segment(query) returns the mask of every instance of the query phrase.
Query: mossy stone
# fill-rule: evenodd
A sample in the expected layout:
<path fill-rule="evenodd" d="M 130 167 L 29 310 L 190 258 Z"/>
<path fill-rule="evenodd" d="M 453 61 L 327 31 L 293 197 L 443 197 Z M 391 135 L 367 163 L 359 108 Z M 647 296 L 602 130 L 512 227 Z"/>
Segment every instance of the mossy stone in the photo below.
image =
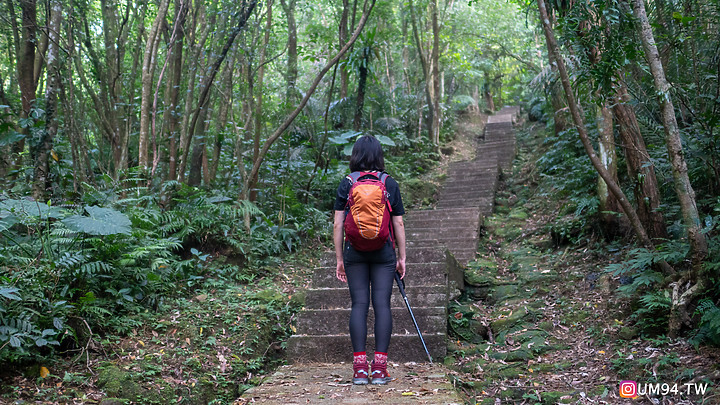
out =
<path fill-rule="evenodd" d="M 491 322 L 491 328 L 496 335 L 500 332 L 508 330 L 513 326 L 522 320 L 529 315 L 529 313 L 526 308 L 522 307 L 513 312 L 508 316 L 503 318 L 497 319 Z"/>
<path fill-rule="evenodd" d="M 101 405 L 124 405 L 128 402 L 118 398 L 105 398 L 98 404 Z"/>
<path fill-rule="evenodd" d="M 622 327 L 618 333 L 618 336 L 622 339 L 627 340 L 631 340 L 638 336 L 638 331 L 636 328 L 630 327 Z"/>
<path fill-rule="evenodd" d="M 509 217 L 512 219 L 524 220 L 528 219 L 529 216 L 527 212 L 523 209 L 519 207 L 515 208 L 513 208 L 510 212 Z"/>
<path fill-rule="evenodd" d="M 282 292 L 272 289 L 266 289 L 256 293 L 254 297 L 257 300 L 265 303 L 269 303 L 273 301 L 285 301 L 285 297 Z"/>
<path fill-rule="evenodd" d="M 543 404 L 555 404 L 570 403 L 574 402 L 571 393 L 567 392 L 555 391 L 550 391 L 548 392 L 544 392 L 540 393 L 541 398 Z M 567 396 L 571 398 L 562 398 Z"/>
<path fill-rule="evenodd" d="M 570 323 L 580 323 L 586 320 L 590 315 L 589 311 L 583 310 L 576 310 L 569 313 L 571 314 L 566 315 L 565 320 Z"/>
<path fill-rule="evenodd" d="M 110 397 L 115 397 L 124 399 L 137 400 L 143 390 L 137 382 L 133 381 L 132 377 L 129 373 L 122 370 L 116 366 L 112 365 L 106 367 L 101 370 L 98 376 L 97 385 L 99 387 Z"/>
<path fill-rule="evenodd" d="M 513 298 L 517 297 L 519 288 L 519 286 L 515 284 L 503 284 L 495 286 L 495 287 L 490 295 L 491 297 L 491 301 L 493 304 L 497 304 L 507 300 Z"/>
<path fill-rule="evenodd" d="M 492 353 L 490 357 L 494 359 L 501 360 L 508 362 L 525 362 L 533 357 L 531 352 L 525 349 L 519 349 L 506 352 L 498 352 Z"/>
<path fill-rule="evenodd" d="M 554 326 L 552 322 L 547 321 L 543 321 L 538 324 L 538 327 L 546 331 L 550 331 L 554 329 Z"/>

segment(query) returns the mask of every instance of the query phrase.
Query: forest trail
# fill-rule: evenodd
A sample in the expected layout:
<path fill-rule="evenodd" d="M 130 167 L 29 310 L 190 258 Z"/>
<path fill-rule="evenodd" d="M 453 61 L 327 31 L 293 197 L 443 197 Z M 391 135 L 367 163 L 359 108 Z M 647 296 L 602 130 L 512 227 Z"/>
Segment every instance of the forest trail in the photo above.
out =
<path fill-rule="evenodd" d="M 395 379 L 389 386 L 352 386 L 346 356 L 351 352 L 347 327 L 349 297 L 346 286 L 334 278 L 333 254 L 328 254 L 324 264 L 316 269 L 311 289 L 307 293 L 305 308 L 299 315 L 297 333 L 288 341 L 289 358 L 293 365 L 284 366 L 261 385 L 246 392 L 241 401 L 268 403 L 359 403 L 374 400 L 384 403 L 412 403 L 445 404 L 462 402 L 449 380 L 444 366 L 425 364 L 426 357 L 398 292 L 393 295 L 394 330 L 389 371 Z M 483 216 L 491 214 L 500 170 L 508 170 L 514 156 L 515 142 L 512 124 L 518 108 L 506 108 L 489 118 L 485 131 L 485 140 L 477 145 L 474 159 L 451 163 L 435 209 L 409 211 L 405 218 L 408 243 L 408 259 L 407 294 L 431 354 L 436 361 L 442 361 L 447 353 L 447 307 L 449 299 L 457 298 L 463 286 L 462 267 L 475 258 Z M 371 308 L 368 324 L 369 332 L 373 325 Z M 372 349 L 373 338 L 369 336 L 368 349 Z M 322 360 L 328 363 L 307 363 Z M 470 139 L 474 146 L 478 139 Z"/>

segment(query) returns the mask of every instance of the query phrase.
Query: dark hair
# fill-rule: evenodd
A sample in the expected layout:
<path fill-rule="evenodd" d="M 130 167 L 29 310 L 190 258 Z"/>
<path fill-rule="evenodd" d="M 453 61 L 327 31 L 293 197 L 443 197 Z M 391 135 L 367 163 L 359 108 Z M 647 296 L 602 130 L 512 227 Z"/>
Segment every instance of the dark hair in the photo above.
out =
<path fill-rule="evenodd" d="M 385 171 L 383 152 L 380 142 L 373 136 L 369 135 L 363 135 L 355 143 L 353 147 L 349 165 L 351 172 L 376 170 L 381 171 Z"/>

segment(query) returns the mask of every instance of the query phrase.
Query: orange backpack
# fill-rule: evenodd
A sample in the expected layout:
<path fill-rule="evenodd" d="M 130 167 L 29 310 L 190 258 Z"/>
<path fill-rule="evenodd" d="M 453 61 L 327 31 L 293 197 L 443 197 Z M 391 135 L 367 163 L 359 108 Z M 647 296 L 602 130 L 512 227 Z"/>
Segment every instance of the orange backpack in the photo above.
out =
<path fill-rule="evenodd" d="M 351 185 L 345 210 L 346 214 L 344 225 L 346 238 L 357 251 L 373 251 L 381 249 L 392 235 L 390 223 L 390 218 L 392 209 L 389 202 L 389 196 L 385 184 L 388 177 L 387 173 L 363 172 L 354 172 L 346 177 L 351 181 Z M 374 178 L 361 178 L 370 175 Z"/>

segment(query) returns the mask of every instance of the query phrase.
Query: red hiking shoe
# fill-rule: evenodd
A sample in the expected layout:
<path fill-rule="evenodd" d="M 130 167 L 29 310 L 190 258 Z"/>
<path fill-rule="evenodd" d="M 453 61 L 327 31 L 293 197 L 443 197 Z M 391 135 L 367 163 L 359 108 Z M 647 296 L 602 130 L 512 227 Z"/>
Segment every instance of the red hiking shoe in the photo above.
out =
<path fill-rule="evenodd" d="M 369 383 L 369 371 L 368 364 L 366 361 L 365 363 L 353 364 L 354 375 L 353 376 L 353 384 L 360 385 L 365 385 Z"/>
<path fill-rule="evenodd" d="M 373 360 L 371 367 L 372 372 L 370 376 L 372 380 L 371 383 L 378 385 L 384 385 L 388 383 L 391 379 L 387 371 L 387 363 L 382 363 L 376 364 Z"/>

